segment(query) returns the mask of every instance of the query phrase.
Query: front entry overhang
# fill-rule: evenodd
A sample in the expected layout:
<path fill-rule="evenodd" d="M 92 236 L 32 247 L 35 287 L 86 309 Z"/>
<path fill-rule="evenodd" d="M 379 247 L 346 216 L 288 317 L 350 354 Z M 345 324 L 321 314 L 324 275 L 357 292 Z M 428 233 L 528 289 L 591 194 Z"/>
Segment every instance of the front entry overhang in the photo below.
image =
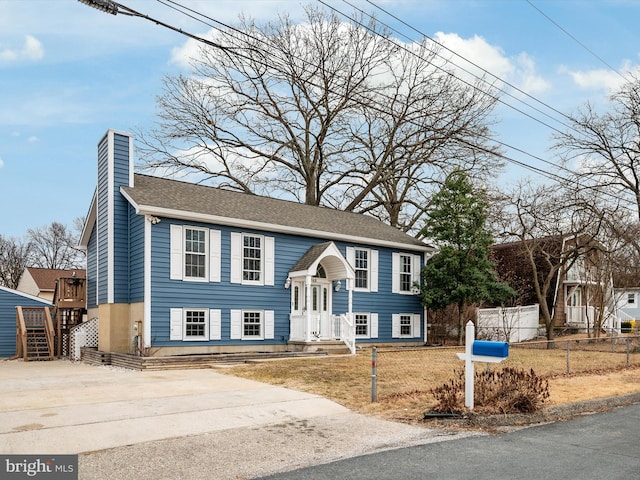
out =
<path fill-rule="evenodd" d="M 349 286 L 355 277 L 355 273 L 334 242 L 325 242 L 313 246 L 303 255 L 289 273 L 289 278 L 302 277 L 311 277 L 316 276 L 318 267 L 322 263 L 327 279 L 332 280 L 345 279 Z"/>
<path fill-rule="evenodd" d="M 351 322 L 353 295 L 353 288 L 355 276 L 354 271 L 333 241 L 329 241 L 312 246 L 298 261 L 290 271 L 285 286 L 292 286 L 292 309 L 290 317 L 290 340 L 310 342 L 313 336 L 317 339 L 332 339 L 338 328 L 331 328 L 331 322 Z M 338 316 L 334 315 L 332 303 L 332 283 L 336 282 L 335 291 L 339 291 L 341 279 L 345 281 L 348 295 L 348 306 L 347 311 Z M 322 312 L 314 311 L 313 305 L 317 306 L 317 302 L 312 302 L 312 291 L 320 287 L 323 300 L 327 302 L 326 310 L 322 307 Z M 299 301 L 298 295 L 303 291 L 304 301 Z"/>

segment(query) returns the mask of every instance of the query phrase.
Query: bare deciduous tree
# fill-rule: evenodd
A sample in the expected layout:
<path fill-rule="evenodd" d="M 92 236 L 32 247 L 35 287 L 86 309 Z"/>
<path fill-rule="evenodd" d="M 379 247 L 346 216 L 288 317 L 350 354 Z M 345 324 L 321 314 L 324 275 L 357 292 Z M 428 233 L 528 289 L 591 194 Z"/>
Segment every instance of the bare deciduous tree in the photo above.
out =
<path fill-rule="evenodd" d="M 220 187 L 255 193 L 293 198 L 305 203 L 374 214 L 393 225 L 410 231 L 429 204 L 425 196 L 433 190 L 429 185 L 445 177 L 452 169 L 475 168 L 497 163 L 490 146 L 489 117 L 497 98 L 472 85 L 458 80 L 445 70 L 446 62 L 438 57 L 433 43 L 406 46 L 390 41 L 387 33 L 372 20 L 358 19 L 359 26 L 345 24 L 336 16 L 308 6 L 306 24 L 295 24 L 286 16 L 262 26 L 242 17 L 238 27 L 221 34 L 218 40 L 226 49 L 202 48 L 199 57 L 192 60 L 193 71 L 190 76 L 167 77 L 158 100 L 159 118 L 157 127 L 141 134 L 139 151 L 146 167 L 174 173 L 199 172 L 199 180 L 208 179 Z"/>
<path fill-rule="evenodd" d="M 32 256 L 30 266 L 53 269 L 67 269 L 82 268 L 83 261 L 83 257 L 80 252 L 76 247 L 78 243 L 77 238 L 65 225 L 57 222 L 52 222 L 49 226 L 28 230 L 28 235 L 32 248 L 31 252 Z"/>
<path fill-rule="evenodd" d="M 553 301 L 552 294 L 558 278 L 563 278 L 575 263 L 600 246 L 596 240 L 601 230 L 603 219 L 592 216 L 590 211 L 583 205 L 576 192 L 567 188 L 559 189 L 555 186 L 535 186 L 523 181 L 515 190 L 503 208 L 511 215 L 504 215 L 502 234 L 503 239 L 517 242 L 518 252 L 510 261 L 520 263 L 518 270 L 527 272 L 529 285 L 539 305 L 548 341 L 554 338 L 555 317 L 552 311 Z M 497 254 L 496 259 L 500 267 L 499 272 L 512 271 L 512 266 L 499 264 L 506 261 Z"/>
<path fill-rule="evenodd" d="M 563 133 L 555 135 L 555 147 L 566 163 L 578 162 L 578 175 L 583 184 L 602 190 L 615 199 L 623 196 L 635 206 L 636 220 L 640 220 L 640 78 L 635 77 L 611 97 L 611 110 L 603 113 L 598 113 L 594 106 L 587 104 L 571 118 L 571 128 Z"/>
<path fill-rule="evenodd" d="M 24 270 L 29 264 L 31 257 L 32 243 L 25 240 L 14 238 L 7 238 L 0 235 L 0 285 L 13 289 L 17 288 L 21 276 Z"/>

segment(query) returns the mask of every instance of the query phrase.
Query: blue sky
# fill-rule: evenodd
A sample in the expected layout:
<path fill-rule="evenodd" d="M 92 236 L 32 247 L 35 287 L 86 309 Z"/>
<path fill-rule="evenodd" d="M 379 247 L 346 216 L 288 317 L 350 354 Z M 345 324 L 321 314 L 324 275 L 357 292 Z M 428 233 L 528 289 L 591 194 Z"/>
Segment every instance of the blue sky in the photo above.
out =
<path fill-rule="evenodd" d="M 140 18 L 108 15 L 73 0 L 0 0 L 0 236 L 21 237 L 28 230 L 59 221 L 71 227 L 75 218 L 86 214 L 96 183 L 96 144 L 109 127 L 124 131 L 148 127 L 155 118 L 155 96 L 159 93 L 163 76 L 185 71 L 185 55 L 194 50 L 192 40 Z M 588 100 L 604 106 L 609 92 L 623 81 L 618 72 L 638 71 L 640 60 L 640 1 L 630 0 L 436 0 L 372 1 L 412 26 L 559 111 L 571 113 Z M 300 17 L 301 5 L 309 2 L 265 0 L 199 1 L 183 0 L 179 2 L 223 22 L 233 23 L 242 11 L 260 20 L 273 19 L 277 12 L 288 12 L 295 18 Z M 503 105 L 496 112 L 500 120 L 497 130 L 503 142 L 545 159 L 552 159 L 548 150 L 552 130 Z M 206 36 L 209 27 L 186 17 L 153 0 L 121 0 L 124 5 L 199 35 Z M 499 181 L 506 183 L 536 174 L 510 165 Z M 378 10 L 377 17 L 415 40 L 419 35 Z M 352 8 L 339 0 L 326 2 L 347 14 Z M 515 151 L 507 154 L 525 163 L 536 163 L 532 158 Z M 558 127 L 556 122 L 533 110 L 528 113 Z M 583 44 L 579 43 L 535 9 L 531 3 Z M 367 2 L 350 0 L 368 11 L 375 8 Z"/>

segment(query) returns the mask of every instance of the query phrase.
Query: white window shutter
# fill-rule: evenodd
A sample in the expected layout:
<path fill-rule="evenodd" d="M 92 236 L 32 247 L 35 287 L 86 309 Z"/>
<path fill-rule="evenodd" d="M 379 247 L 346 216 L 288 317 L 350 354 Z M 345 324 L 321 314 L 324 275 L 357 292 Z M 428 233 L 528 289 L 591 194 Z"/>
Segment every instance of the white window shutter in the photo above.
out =
<path fill-rule="evenodd" d="M 170 340 L 183 340 L 183 310 L 180 308 L 170 308 Z"/>
<path fill-rule="evenodd" d="M 355 269 L 355 248 L 353 247 L 346 247 L 346 259 L 350 266 L 354 269 Z"/>
<path fill-rule="evenodd" d="M 396 252 L 392 252 L 392 293 L 400 293 L 400 254 Z"/>
<path fill-rule="evenodd" d="M 421 318 L 420 314 L 416 314 L 412 315 L 412 337 L 416 338 L 421 336 L 420 335 L 421 328 L 420 322 L 421 324 Z"/>
<path fill-rule="evenodd" d="M 230 268 L 231 266 L 230 283 L 242 283 L 242 237 L 241 233 L 233 232 L 231 234 L 231 243 L 230 247 L 231 263 Z"/>
<path fill-rule="evenodd" d="M 273 339 L 274 337 L 274 310 L 266 310 L 264 313 L 264 329 L 265 327 L 264 338 L 267 339 Z"/>
<path fill-rule="evenodd" d="M 372 292 L 378 292 L 378 250 L 370 250 L 370 255 L 369 253 L 370 259 L 369 267 L 370 273 L 370 281 L 369 290 Z"/>
<path fill-rule="evenodd" d="M 392 314 L 392 338 L 399 338 L 400 336 L 400 315 L 398 314 Z"/>
<path fill-rule="evenodd" d="M 415 283 L 420 284 L 420 279 L 421 275 L 420 268 L 420 255 L 412 255 L 412 284 L 411 291 L 416 294 L 420 293 L 418 288 L 413 285 L 417 284 Z"/>
<path fill-rule="evenodd" d="M 230 339 L 241 339 L 242 335 L 242 310 L 230 310 Z"/>
<path fill-rule="evenodd" d="M 221 340 L 221 309 L 210 309 L 209 316 L 209 340 Z"/>
<path fill-rule="evenodd" d="M 182 226 L 172 224 L 170 227 L 170 279 L 177 280 L 182 280 L 183 276 L 183 233 Z"/>
<path fill-rule="evenodd" d="M 268 285 L 273 286 L 274 284 L 275 252 L 275 241 L 274 237 L 264 237 L 264 244 L 264 285 Z"/>
<path fill-rule="evenodd" d="M 221 231 L 212 229 L 209 232 L 209 280 L 212 282 L 221 282 Z"/>
<path fill-rule="evenodd" d="M 371 313 L 369 317 L 370 321 L 370 338 L 378 338 L 378 314 L 376 313 Z"/>

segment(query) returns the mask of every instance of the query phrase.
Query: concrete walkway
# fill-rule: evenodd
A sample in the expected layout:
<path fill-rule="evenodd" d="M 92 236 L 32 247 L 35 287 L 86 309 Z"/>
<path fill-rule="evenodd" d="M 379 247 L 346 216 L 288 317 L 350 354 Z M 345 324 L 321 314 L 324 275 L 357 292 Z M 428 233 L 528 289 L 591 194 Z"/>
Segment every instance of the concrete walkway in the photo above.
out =
<path fill-rule="evenodd" d="M 225 375 L 210 369 L 141 372 L 93 366 L 65 361 L 41 362 L 0 361 L 0 454 L 76 454 L 165 439 L 202 434 L 245 427 L 256 427 L 349 412 L 346 408 L 319 396 Z"/>

